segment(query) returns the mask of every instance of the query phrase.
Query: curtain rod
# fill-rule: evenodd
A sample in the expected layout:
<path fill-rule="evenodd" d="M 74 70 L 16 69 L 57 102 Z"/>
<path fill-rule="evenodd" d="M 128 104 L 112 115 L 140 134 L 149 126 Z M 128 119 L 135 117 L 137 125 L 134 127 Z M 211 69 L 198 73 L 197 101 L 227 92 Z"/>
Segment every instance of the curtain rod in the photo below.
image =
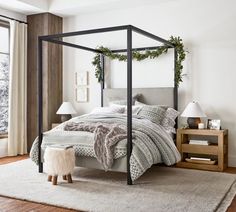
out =
<path fill-rule="evenodd" d="M 20 20 L 9 17 L 8 16 L 0 15 L 0 17 L 1 17 L 12 20 L 17 21 L 21 23 L 28 24 L 28 23 Z"/>

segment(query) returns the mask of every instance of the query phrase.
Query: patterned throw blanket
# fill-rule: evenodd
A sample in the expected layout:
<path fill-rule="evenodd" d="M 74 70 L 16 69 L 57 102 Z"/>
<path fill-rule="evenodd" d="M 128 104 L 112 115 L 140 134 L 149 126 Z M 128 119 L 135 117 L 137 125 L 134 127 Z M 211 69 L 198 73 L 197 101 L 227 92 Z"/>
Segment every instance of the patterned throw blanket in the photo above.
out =
<path fill-rule="evenodd" d="M 81 123 L 70 122 L 65 125 L 64 130 L 67 131 L 85 131 L 89 132 L 94 133 L 94 150 L 97 160 L 102 164 L 105 171 L 106 171 L 112 167 L 113 163 L 114 148 L 117 143 L 122 140 L 126 138 L 127 138 L 127 133 L 126 128 L 124 125 L 122 129 L 122 127 L 116 124 L 108 125 L 110 124 L 100 123 L 89 123 L 91 124 Z"/>
<path fill-rule="evenodd" d="M 178 162 L 181 158 L 179 153 L 171 137 L 162 126 L 151 122 L 136 115 L 133 115 L 132 123 L 133 145 L 132 153 L 130 159 L 131 178 L 134 180 L 141 176 L 144 172 L 154 164 L 163 163 L 169 166 Z M 43 140 L 42 147 L 43 149 L 53 141 L 62 142 L 65 138 L 64 134 L 71 133 L 70 139 L 74 141 L 80 139 L 80 132 L 66 131 L 64 129 L 65 125 L 71 123 L 84 124 L 95 127 L 99 122 L 103 126 L 110 126 L 108 125 L 118 126 L 124 130 L 127 126 L 127 116 L 123 114 L 88 114 L 74 118 L 54 129 L 45 133 Z M 120 142 L 113 141 L 111 142 L 107 140 L 107 144 L 101 147 L 102 148 L 101 152 L 108 151 L 103 149 L 108 145 L 112 145 L 110 151 L 106 152 L 106 156 L 99 158 L 104 166 L 104 160 L 106 163 L 106 167 L 110 167 L 110 162 L 106 161 L 111 161 L 114 159 L 110 160 L 110 156 L 117 158 L 116 155 L 123 155 L 119 157 L 122 157 L 126 155 L 126 148 L 118 148 Z M 75 145 L 74 148 L 77 156 L 82 156 L 97 157 L 100 153 L 94 153 L 95 149 L 99 150 L 100 147 L 92 148 L 90 153 L 87 148 L 85 154 L 84 148 L 79 145 Z M 31 159 L 38 164 L 38 139 L 36 139 L 32 147 L 30 154 Z M 98 133 L 104 138 L 99 141 L 101 141 L 110 133 Z M 115 145 L 117 150 L 112 154 Z M 85 126 L 81 125 L 77 125 L 84 128 Z M 78 133 L 75 137 L 74 133 Z M 93 131 L 95 132 L 96 126 Z M 98 127 L 97 130 L 101 130 Z M 121 134 L 125 134 L 122 131 Z M 90 154 L 92 150 L 93 154 Z M 125 139 L 121 141 L 122 143 Z"/>

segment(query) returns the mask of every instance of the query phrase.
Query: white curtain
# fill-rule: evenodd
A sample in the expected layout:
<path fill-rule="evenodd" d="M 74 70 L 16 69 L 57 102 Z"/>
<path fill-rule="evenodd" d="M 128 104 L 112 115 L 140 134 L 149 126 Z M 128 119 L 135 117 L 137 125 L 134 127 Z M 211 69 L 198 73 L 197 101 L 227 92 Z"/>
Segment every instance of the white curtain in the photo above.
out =
<path fill-rule="evenodd" d="M 10 55 L 9 92 L 9 117 L 8 140 L 8 156 L 14 156 L 20 154 L 27 154 L 27 115 L 26 117 L 27 109 L 27 25 L 25 24 L 14 21 L 10 21 Z"/>

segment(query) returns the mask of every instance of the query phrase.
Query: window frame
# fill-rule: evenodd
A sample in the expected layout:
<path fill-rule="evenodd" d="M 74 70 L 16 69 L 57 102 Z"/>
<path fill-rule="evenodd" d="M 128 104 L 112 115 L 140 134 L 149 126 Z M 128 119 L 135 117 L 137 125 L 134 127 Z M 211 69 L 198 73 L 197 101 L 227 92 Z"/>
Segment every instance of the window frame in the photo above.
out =
<path fill-rule="evenodd" d="M 9 57 L 9 61 L 10 59 L 10 23 L 6 21 L 0 20 L 0 27 L 8 28 L 8 33 L 9 31 L 8 35 L 9 39 L 9 44 L 8 42 L 9 48 L 8 47 L 9 51 L 8 53 L 6 52 L 1 52 L 0 50 L 0 54 L 4 55 L 8 55 Z M 3 138 L 7 138 L 8 136 L 8 132 L 1 133 L 0 131 L 0 139 Z M 4 80 L 2 79 L 0 79 L 0 80 Z M 4 107 L 3 105 L 2 107 Z M 9 108 L 9 105 L 8 106 Z"/>

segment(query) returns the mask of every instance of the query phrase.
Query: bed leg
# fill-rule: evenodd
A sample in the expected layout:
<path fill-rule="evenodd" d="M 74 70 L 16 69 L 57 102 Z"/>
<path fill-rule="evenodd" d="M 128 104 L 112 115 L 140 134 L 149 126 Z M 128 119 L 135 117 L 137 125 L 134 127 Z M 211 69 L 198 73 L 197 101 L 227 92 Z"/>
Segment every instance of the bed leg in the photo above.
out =
<path fill-rule="evenodd" d="M 43 173 L 43 163 L 41 162 L 40 161 L 38 166 L 39 170 L 39 173 Z"/>
<path fill-rule="evenodd" d="M 131 178 L 129 179 L 128 177 L 127 181 L 127 185 L 133 185 L 132 179 Z"/>

